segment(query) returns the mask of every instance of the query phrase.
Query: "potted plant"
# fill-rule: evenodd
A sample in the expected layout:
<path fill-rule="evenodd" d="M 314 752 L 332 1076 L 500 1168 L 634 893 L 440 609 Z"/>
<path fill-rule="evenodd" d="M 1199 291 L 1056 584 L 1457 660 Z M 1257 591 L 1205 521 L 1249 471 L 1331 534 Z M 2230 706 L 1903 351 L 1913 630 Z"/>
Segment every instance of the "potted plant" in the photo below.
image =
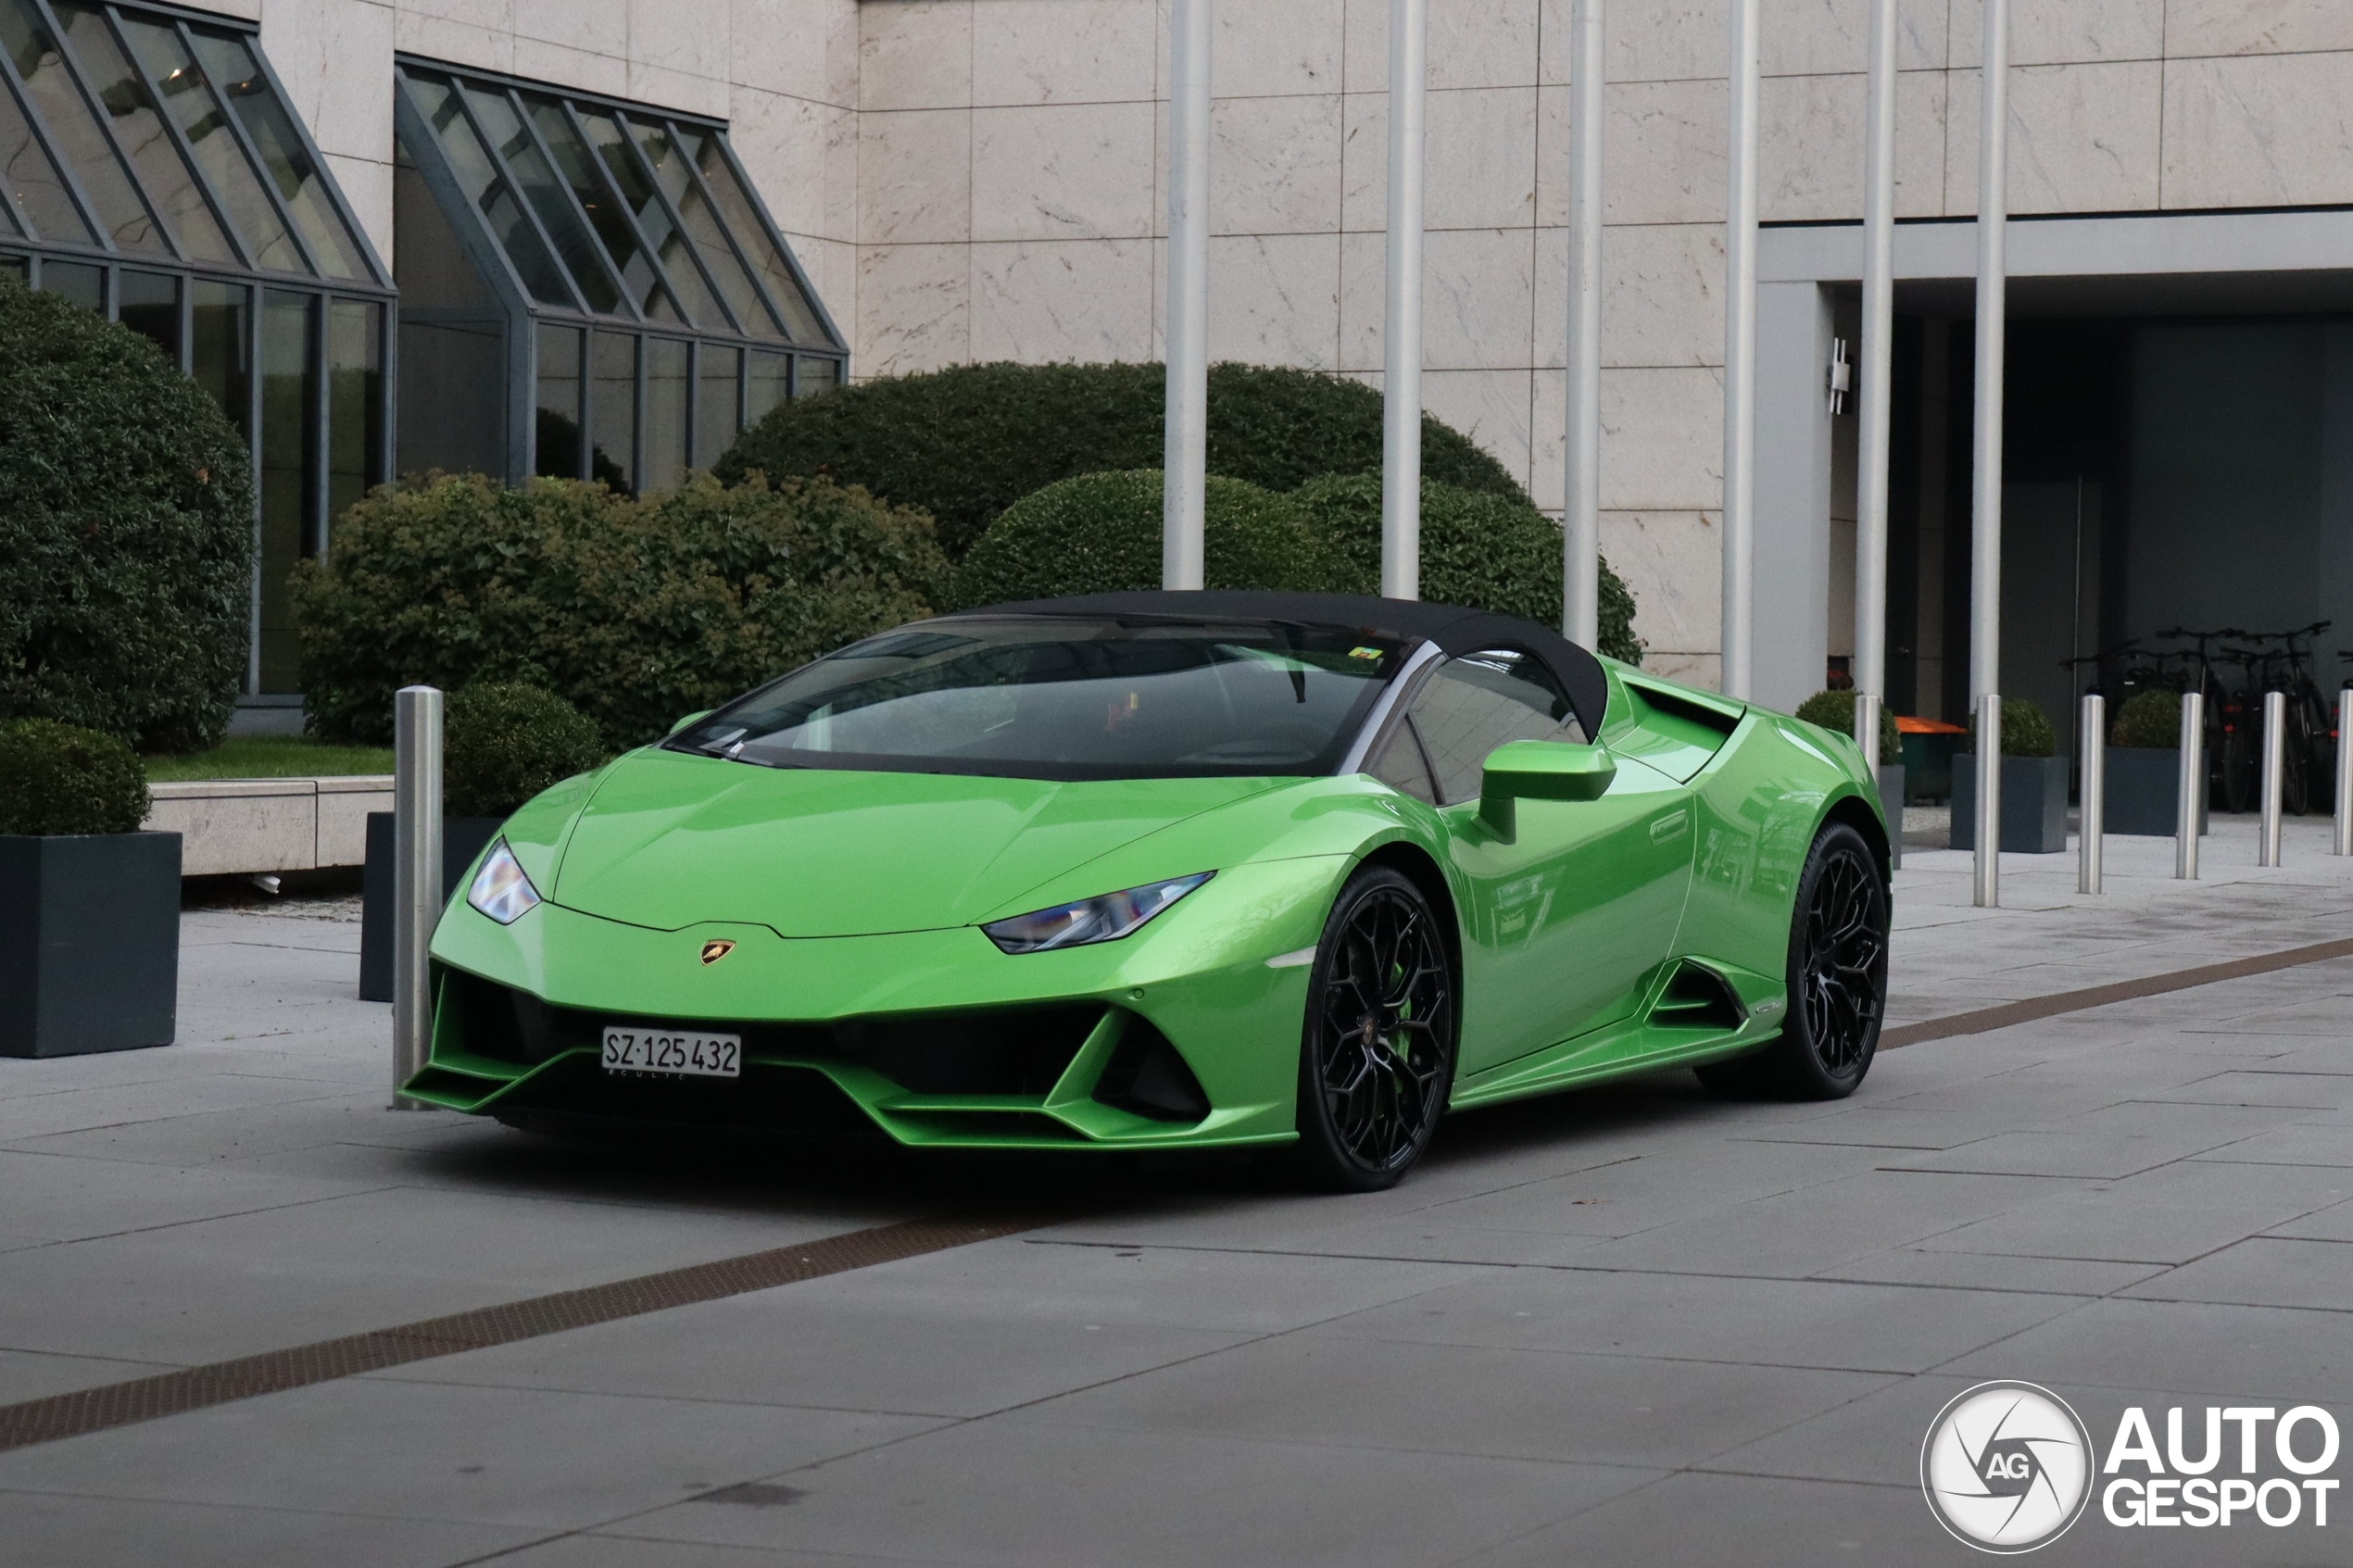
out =
<path fill-rule="evenodd" d="M 1891 847 L 1894 864 L 1901 866 L 1903 811 L 1906 792 L 1906 771 L 1896 720 L 1882 702 L 1879 715 L 1879 743 L 1878 794 L 1890 831 Z M 1855 694 L 1851 691 L 1825 690 L 1813 695 L 1796 709 L 1795 718 L 1851 737 L 1854 730 Z"/>
<path fill-rule="evenodd" d="M 474 682 L 448 697 L 444 726 L 443 902 L 455 893 L 459 880 L 514 810 L 551 784 L 600 765 L 609 755 L 595 723 L 559 696 L 529 684 Z M 394 815 L 379 811 L 367 820 L 359 997 L 364 1000 L 391 1001 L 393 986 Z"/>
<path fill-rule="evenodd" d="M 149 807 L 145 766 L 129 747 L 108 735 L 44 719 L 24 718 L 0 723 L 0 1057 L 52 1057 L 170 1045 L 175 1035 L 181 835 L 140 831 Z"/>
<path fill-rule="evenodd" d="M 2106 830 L 2112 834 L 2171 837 L 2179 828 L 2180 720 L 2181 695 L 2169 689 L 2158 688 L 2140 692 L 2119 708 L 2109 729 L 2104 791 Z M 2207 803 L 2200 799 L 2198 833 L 2208 833 Z"/>
<path fill-rule="evenodd" d="M 2061 853 L 2066 849 L 2066 812 L 2070 762 L 2057 751 L 2056 734 L 2047 717 L 2028 698 L 2007 698 L 2002 702 L 2000 851 L 2017 853 Z M 1970 746 L 1953 757 L 1950 847 L 1957 849 L 1973 849 L 1977 770 L 1972 720 Z"/>

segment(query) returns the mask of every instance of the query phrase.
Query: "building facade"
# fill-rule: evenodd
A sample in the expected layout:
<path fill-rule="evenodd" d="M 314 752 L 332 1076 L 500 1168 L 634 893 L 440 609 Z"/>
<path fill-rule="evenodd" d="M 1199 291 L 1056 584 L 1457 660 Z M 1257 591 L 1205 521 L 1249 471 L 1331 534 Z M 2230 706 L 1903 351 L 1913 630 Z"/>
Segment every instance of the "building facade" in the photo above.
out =
<path fill-rule="evenodd" d="M 348 275 L 272 276 L 262 305 L 307 290 L 326 322 L 303 427 L 346 460 L 279 469 L 309 511 L 269 561 L 325 546 L 334 505 L 365 479 L 429 463 L 664 482 L 777 395 L 970 360 L 1152 359 L 1161 350 L 1168 21 L 1161 0 L 214 0 L 195 9 L 4 0 L 76 30 L 72 13 L 106 11 L 120 44 L 146 15 L 254 37 L 360 252 Z M 2353 620 L 2353 7 L 2335 0 L 2014 0 L 2010 204 L 2014 215 L 2005 686 L 2060 705 L 2071 688 L 2058 660 L 2171 625 Z M 1602 473 L 1604 551 L 1633 588 L 1655 666 L 1711 683 L 1718 643 L 1727 83 L 1726 0 L 1608 0 Z M 1790 704 L 1828 679 L 1851 646 L 1855 415 L 1823 395 L 1829 361 L 1856 339 L 1868 0 L 1765 0 L 1758 633 L 1761 696 Z M 1563 488 L 1568 0 L 1431 0 L 1425 398 L 1557 509 Z M 1380 378 L 1388 0 L 1228 0 L 1218 7 L 1213 69 L 1211 354 Z M 1890 699 L 1901 711 L 1957 715 L 1966 674 L 1971 220 L 1976 204 L 1979 6 L 1974 0 L 1904 0 L 1897 159 L 1900 231 Z M 629 144 L 598 173 L 555 169 L 598 137 Z M 619 232 L 598 228 L 598 194 L 640 203 Z M 134 311 L 137 288 L 116 282 L 104 307 Z M 368 354 L 386 385 L 369 427 Z M 255 689 L 284 690 L 280 661 Z"/>

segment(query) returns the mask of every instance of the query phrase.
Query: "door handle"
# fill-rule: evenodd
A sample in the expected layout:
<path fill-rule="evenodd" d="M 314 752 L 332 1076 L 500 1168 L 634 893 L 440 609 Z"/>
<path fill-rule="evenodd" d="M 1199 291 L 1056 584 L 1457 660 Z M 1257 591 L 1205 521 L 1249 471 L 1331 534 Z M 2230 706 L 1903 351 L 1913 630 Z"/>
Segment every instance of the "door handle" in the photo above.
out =
<path fill-rule="evenodd" d="M 1680 809 L 1655 820 L 1650 826 L 1650 834 L 1654 844 L 1663 844 L 1682 832 L 1688 820 L 1688 809 Z"/>

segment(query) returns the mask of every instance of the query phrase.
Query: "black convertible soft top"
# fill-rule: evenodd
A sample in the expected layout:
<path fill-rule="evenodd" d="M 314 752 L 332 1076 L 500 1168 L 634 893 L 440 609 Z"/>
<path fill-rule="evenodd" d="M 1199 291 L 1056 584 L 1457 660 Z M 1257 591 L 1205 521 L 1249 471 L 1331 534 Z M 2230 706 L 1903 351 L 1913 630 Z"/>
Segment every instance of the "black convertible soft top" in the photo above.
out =
<path fill-rule="evenodd" d="M 1450 656 L 1495 647 L 1515 647 L 1539 658 L 1560 681 L 1587 735 L 1599 734 L 1606 704 L 1607 680 L 1596 657 L 1550 628 L 1515 617 L 1441 604 L 1354 596 L 1237 590 L 1175 591 L 1160 590 L 1090 595 L 978 607 L 937 619 L 995 614 L 1094 616 L 1161 616 L 1274 622 L 1361 630 L 1409 640 L 1428 640 Z"/>

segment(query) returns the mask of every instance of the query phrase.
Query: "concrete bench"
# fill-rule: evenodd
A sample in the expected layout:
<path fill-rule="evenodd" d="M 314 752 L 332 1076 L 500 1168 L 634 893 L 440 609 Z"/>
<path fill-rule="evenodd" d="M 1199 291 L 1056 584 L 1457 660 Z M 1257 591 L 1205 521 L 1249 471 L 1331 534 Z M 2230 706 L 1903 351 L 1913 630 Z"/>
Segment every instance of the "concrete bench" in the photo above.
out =
<path fill-rule="evenodd" d="M 145 828 L 182 834 L 182 875 L 245 874 L 363 865 L 367 815 L 394 809 L 391 775 L 340 776 L 160 783 L 151 785 L 152 806 Z"/>

